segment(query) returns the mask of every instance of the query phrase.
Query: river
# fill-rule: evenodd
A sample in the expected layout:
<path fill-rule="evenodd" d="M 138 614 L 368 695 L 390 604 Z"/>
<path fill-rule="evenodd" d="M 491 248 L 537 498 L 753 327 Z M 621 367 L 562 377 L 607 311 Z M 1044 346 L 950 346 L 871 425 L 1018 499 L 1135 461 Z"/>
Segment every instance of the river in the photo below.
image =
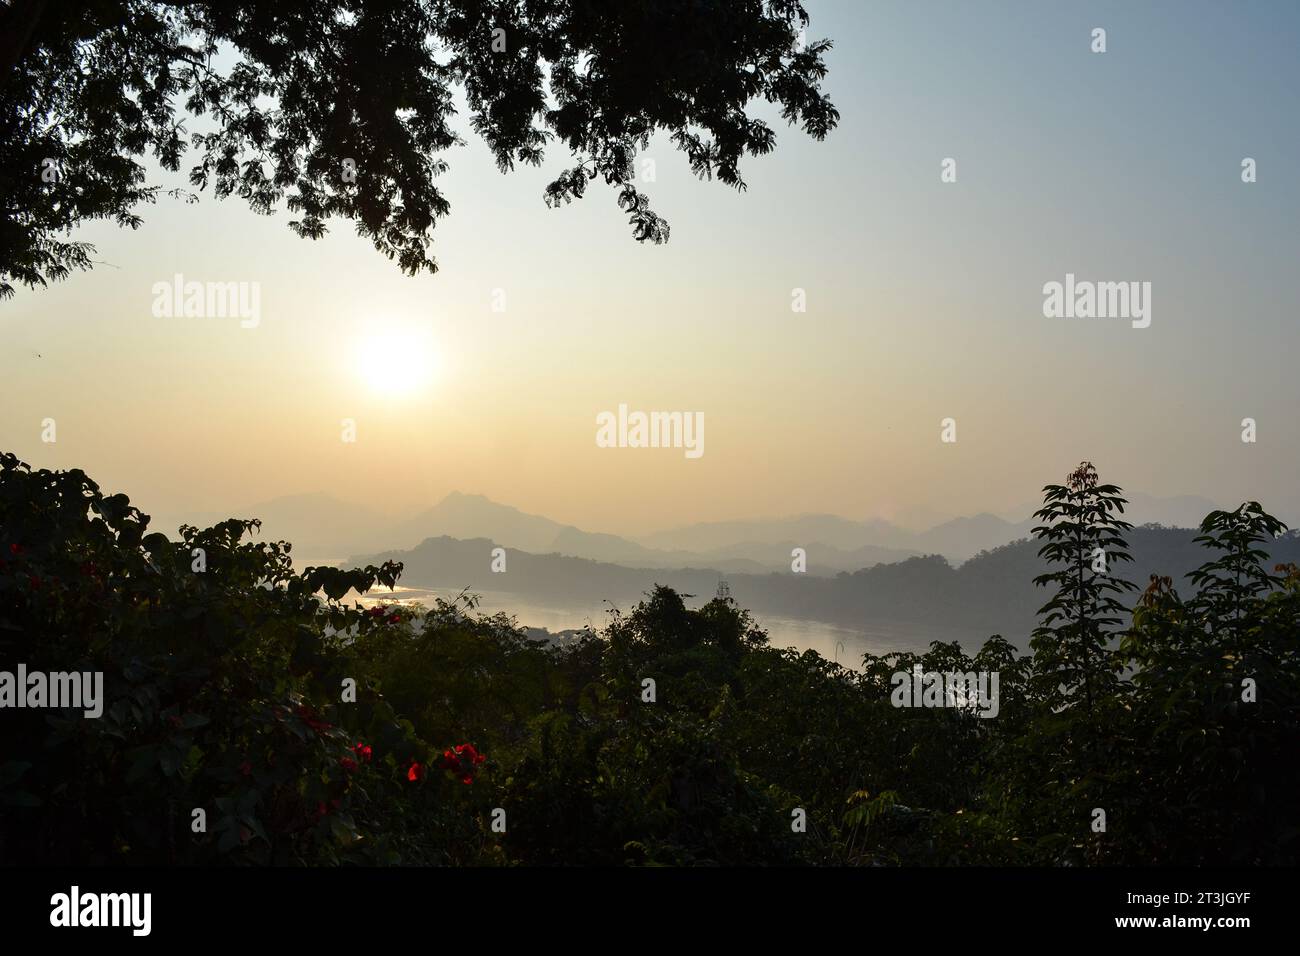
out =
<path fill-rule="evenodd" d="M 790 647 L 800 651 L 812 650 L 829 660 L 857 670 L 865 653 L 880 655 L 893 651 L 924 651 L 931 641 L 960 640 L 968 653 L 977 649 L 980 642 L 971 642 L 971 635 L 950 630 L 911 624 L 873 623 L 861 630 L 813 620 L 754 614 L 755 622 L 767 632 L 770 644 L 775 647 Z M 588 605 L 566 606 L 539 602 L 535 596 L 521 596 L 507 591 L 478 591 L 478 612 L 485 614 L 506 613 L 522 627 L 544 628 L 552 633 L 589 627 L 599 629 L 609 622 L 610 605 Z M 432 604 L 435 596 L 450 602 L 458 593 L 452 589 L 398 586 L 393 592 L 381 588 L 359 597 L 363 606 L 385 603 Z M 337 564 L 340 559 L 306 559 L 296 563 L 300 568 L 312 565 Z M 359 600 L 353 593 L 346 600 Z M 624 614 L 631 608 L 621 607 Z"/>

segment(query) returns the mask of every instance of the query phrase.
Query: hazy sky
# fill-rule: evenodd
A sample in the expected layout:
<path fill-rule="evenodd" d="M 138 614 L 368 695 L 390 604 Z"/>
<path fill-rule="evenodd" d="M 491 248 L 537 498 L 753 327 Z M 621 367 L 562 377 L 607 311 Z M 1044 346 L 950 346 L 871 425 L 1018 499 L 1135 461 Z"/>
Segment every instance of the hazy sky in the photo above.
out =
<path fill-rule="evenodd" d="M 664 140 L 651 149 L 657 181 L 642 185 L 673 229 L 666 247 L 637 245 L 608 187 L 560 211 L 543 206 L 542 188 L 571 157 L 555 148 L 543 168 L 500 175 L 477 139 L 452 152 L 443 187 L 454 208 L 434 233 L 440 274 L 408 279 L 341 221 L 322 242 L 301 241 L 287 229 L 288 211 L 263 219 L 237 200 L 145 206 L 139 232 L 99 224 L 81 231 L 107 265 L 0 305 L 0 446 L 41 467 L 79 467 L 149 511 L 232 511 L 280 495 L 318 490 L 393 514 L 427 507 L 452 489 L 476 493 L 593 530 L 633 532 L 706 520 L 826 511 L 855 516 L 1016 510 L 1086 457 L 1106 479 L 1149 494 L 1202 494 L 1225 506 L 1253 497 L 1285 517 L 1300 515 L 1300 379 L 1293 372 L 1298 349 L 1300 7 L 1291 2 L 956 3 L 812 1 L 810 36 L 834 39 L 827 89 L 843 117 L 823 144 L 779 123 L 776 152 L 744 164 L 747 193 L 697 179 Z M 1069 273 L 1086 280 L 1151 282 L 1151 327 L 1136 330 L 1127 319 L 1044 318 L 1042 286 Z M 154 318 L 152 285 L 179 273 L 192 280 L 260 282 L 261 325 L 242 329 L 237 318 Z M 619 407 L 704 413 L 705 452 L 596 447 L 596 415 Z M 409 365 L 430 373 L 412 392 L 386 391 Z M 392 352 L 377 371 L 357 367 L 377 342 Z M 1092 28 L 1107 30 L 1107 53 L 1090 52 Z M 1257 160 L 1258 183 L 1241 182 L 1242 158 Z M 957 183 L 940 183 L 943 158 L 957 160 Z M 1244 417 L 1257 419 L 1258 442 L 1240 441 Z M 941 443 L 941 419 L 956 419 L 957 442 Z M 342 418 L 357 420 L 357 442 L 341 441 Z M 57 443 L 41 442 L 42 419 L 56 420 Z M 807 312 L 791 312 L 792 289 L 806 290 Z M 493 289 L 504 290 L 505 312 L 492 311 Z"/>

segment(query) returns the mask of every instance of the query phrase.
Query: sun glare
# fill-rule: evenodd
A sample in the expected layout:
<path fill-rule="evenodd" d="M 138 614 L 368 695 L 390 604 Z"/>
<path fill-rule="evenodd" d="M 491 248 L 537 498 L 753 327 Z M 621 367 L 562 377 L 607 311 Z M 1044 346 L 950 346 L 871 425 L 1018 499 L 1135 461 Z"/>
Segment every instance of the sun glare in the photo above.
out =
<path fill-rule="evenodd" d="M 406 332 L 385 332 L 365 337 L 359 344 L 356 350 L 358 373 L 371 392 L 390 397 L 407 397 L 423 390 L 432 382 L 435 370 L 435 353 L 429 336 Z"/>

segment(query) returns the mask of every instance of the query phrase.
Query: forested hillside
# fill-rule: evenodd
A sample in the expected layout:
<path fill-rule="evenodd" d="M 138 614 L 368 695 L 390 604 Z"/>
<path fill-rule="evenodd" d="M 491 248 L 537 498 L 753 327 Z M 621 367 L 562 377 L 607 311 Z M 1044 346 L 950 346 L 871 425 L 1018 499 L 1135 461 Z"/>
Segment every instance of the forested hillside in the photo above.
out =
<path fill-rule="evenodd" d="M 981 635 L 1003 633 L 1024 649 L 1042 598 L 1032 579 L 1047 569 L 1036 540 L 1021 540 L 979 554 L 955 568 L 939 554 L 917 557 L 829 577 L 793 573 L 757 574 L 728 573 L 712 568 L 691 569 L 633 568 L 556 554 L 538 555 L 506 548 L 505 574 L 492 572 L 493 540 L 431 537 L 412 551 L 391 551 L 355 557 L 351 562 L 360 565 L 399 560 L 404 566 L 403 583 L 415 586 L 456 590 L 501 590 L 530 598 L 595 605 L 608 601 L 626 610 L 657 584 L 704 599 L 713 595 L 719 578 L 727 579 L 735 602 L 753 612 L 821 621 L 851 628 L 865 628 L 879 622 L 942 626 Z M 1116 576 L 1144 585 L 1152 574 L 1177 577 L 1203 560 L 1196 530 L 1150 526 L 1131 529 L 1127 535 L 1134 561 L 1115 567 Z M 1272 563 L 1300 562 L 1300 535 L 1290 532 L 1262 545 Z"/>
<path fill-rule="evenodd" d="M 1044 610 L 1024 656 L 999 636 L 974 649 L 936 643 L 927 654 L 868 658 L 857 674 L 810 653 L 773 650 L 742 608 L 720 599 L 690 611 L 676 592 L 661 587 L 600 633 L 560 648 L 529 640 L 504 617 L 478 617 L 471 606 L 361 609 L 341 602 L 346 592 L 394 584 L 400 565 L 293 572 L 287 545 L 246 542 L 251 522 L 231 521 L 168 540 L 122 495 L 106 495 L 82 472 L 33 471 L 9 454 L 0 459 L 0 661 L 33 672 L 102 671 L 106 697 L 100 718 L 33 705 L 5 711 L 0 726 L 0 860 L 6 863 L 571 864 L 1104 864 L 1296 863 L 1300 702 L 1300 568 L 1273 564 L 1260 549 L 1283 529 L 1255 503 L 1205 518 L 1189 580 L 1154 579 L 1142 591 L 1109 574 L 1127 555 L 1119 492 L 1083 466 L 1063 486 L 1048 485 L 1037 535 L 1047 569 L 1038 580 Z M 923 672 L 997 675 L 995 713 L 955 701 L 900 706 L 897 681 L 919 664 Z"/>

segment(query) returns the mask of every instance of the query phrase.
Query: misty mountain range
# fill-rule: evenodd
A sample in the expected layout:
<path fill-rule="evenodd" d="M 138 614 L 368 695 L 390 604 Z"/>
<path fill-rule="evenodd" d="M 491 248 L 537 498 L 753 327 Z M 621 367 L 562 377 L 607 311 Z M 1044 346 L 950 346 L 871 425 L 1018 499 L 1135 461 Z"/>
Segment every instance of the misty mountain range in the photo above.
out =
<path fill-rule="evenodd" d="M 493 541 L 485 538 L 463 540 L 445 536 L 427 539 L 414 549 L 353 556 L 349 566 L 396 560 L 405 563 L 402 585 L 434 589 L 511 592 L 523 599 L 559 605 L 594 606 L 606 601 L 626 612 L 657 583 L 704 601 L 712 597 L 723 574 L 738 605 L 760 615 L 774 615 L 868 631 L 884 626 L 946 632 L 947 638 L 980 641 L 996 632 L 1024 649 L 1038 609 L 1050 596 L 1031 582 L 1048 568 L 1038 556 L 1040 541 L 1023 539 L 981 553 L 955 568 L 941 555 L 918 556 L 831 576 L 778 572 L 760 574 L 724 572 L 715 568 L 637 568 L 554 554 L 541 555 L 507 548 L 505 573 L 491 571 Z M 1135 528 L 1128 534 L 1132 563 L 1116 561 L 1111 567 L 1116 575 L 1144 587 L 1154 572 L 1172 577 L 1180 594 L 1188 597 L 1194 590 L 1184 576 L 1210 558 L 1210 552 L 1195 543 L 1196 530 L 1147 526 Z M 1300 536 L 1292 533 L 1274 542 L 1269 550 L 1273 562 L 1300 561 Z"/>
<path fill-rule="evenodd" d="M 280 497 L 235 512 L 235 517 L 255 517 L 263 520 L 262 537 L 292 541 L 295 557 L 314 559 L 413 548 L 429 538 L 490 539 L 495 545 L 540 555 L 552 554 L 641 568 L 705 567 L 732 573 L 789 572 L 793 547 L 807 550 L 809 575 L 826 576 L 937 553 L 956 566 L 979 553 L 1027 536 L 1036 522 L 1030 516 L 1037 506 L 1027 504 L 1018 520 L 986 513 L 954 518 L 919 532 L 876 518 L 858 521 L 828 514 L 701 523 L 637 537 L 590 532 L 474 495 L 453 492 L 432 508 L 398 521 L 320 493 Z M 1207 499 L 1191 496 L 1160 498 L 1133 493 L 1127 518 L 1135 524 L 1154 523 L 1176 527 L 1193 527 L 1217 505 Z M 185 516 L 184 521 L 206 526 L 233 516 L 230 512 Z M 173 531 L 182 520 L 158 517 L 153 527 Z"/>
<path fill-rule="evenodd" d="M 403 587 L 507 593 L 527 602 L 556 607 L 597 607 L 606 601 L 626 611 L 657 583 L 706 601 L 725 577 L 738 604 L 756 613 L 857 629 L 902 628 L 918 637 L 925 630 L 978 641 L 996 632 L 1023 646 L 1046 594 L 1031 583 L 1045 569 L 1029 536 L 1036 522 L 1030 516 L 1018 521 L 987 513 L 947 520 L 919 532 L 880 519 L 854 520 L 827 514 L 696 524 L 637 537 L 589 532 L 477 496 L 453 492 L 431 508 L 397 522 L 318 493 L 278 498 L 236 514 L 263 519 L 263 538 L 291 540 L 296 563 L 341 563 L 351 566 L 395 560 L 404 562 Z M 1135 562 L 1114 565 L 1119 575 L 1144 586 L 1152 572 L 1171 576 L 1183 594 L 1191 593 L 1183 575 L 1207 560 L 1205 551 L 1193 543 L 1195 525 L 1217 505 L 1199 497 L 1161 498 L 1133 493 L 1125 517 L 1137 526 L 1128 536 Z M 1300 538 L 1290 536 L 1274 544 L 1274 559 L 1300 562 Z M 807 551 L 807 574 L 791 573 L 791 550 L 799 546 Z M 506 548 L 507 573 L 491 572 L 492 550 Z M 193 523 L 212 524 L 230 514 L 190 517 Z"/>

